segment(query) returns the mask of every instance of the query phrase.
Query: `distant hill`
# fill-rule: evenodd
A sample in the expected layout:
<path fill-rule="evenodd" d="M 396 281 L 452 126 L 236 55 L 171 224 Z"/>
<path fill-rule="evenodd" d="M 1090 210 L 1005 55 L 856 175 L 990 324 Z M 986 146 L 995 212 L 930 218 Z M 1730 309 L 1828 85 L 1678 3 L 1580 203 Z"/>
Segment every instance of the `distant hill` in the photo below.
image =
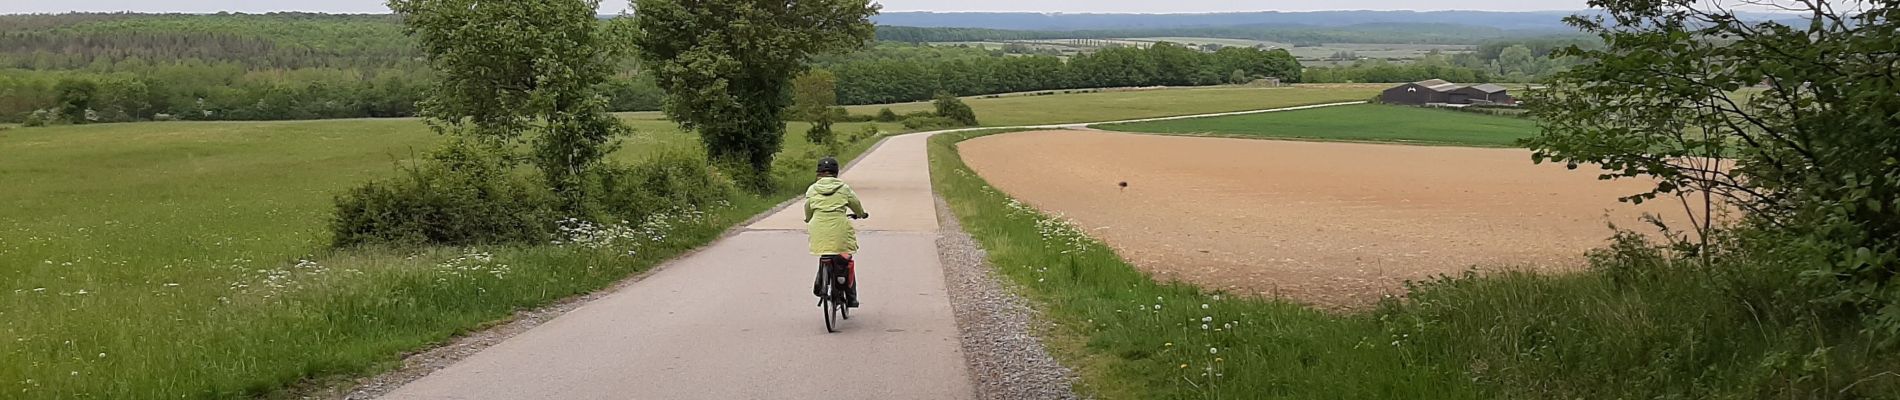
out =
<path fill-rule="evenodd" d="M 1439 11 L 1345 11 L 1277 12 L 1263 12 L 1184 14 L 1091 14 L 1035 13 L 982 13 L 890 12 L 876 16 L 873 20 L 882 25 L 925 27 L 948 27 L 1031 30 L 1161 29 L 1253 25 L 1287 25 L 1329 27 L 1391 23 L 1414 24 L 1454 24 L 1512 30 L 1534 30 L 1567 31 L 1572 29 L 1561 22 L 1563 18 L 1574 13 L 1565 11 L 1539 12 Z"/>
<path fill-rule="evenodd" d="M 873 17 L 879 25 L 921 27 L 944 27 L 1044 31 L 1165 29 L 1254 26 L 1339 27 L 1395 24 L 1418 26 L 1453 25 L 1512 31 L 1535 31 L 1541 33 L 1574 32 L 1573 28 L 1563 22 L 1564 17 L 1580 13 L 1597 13 L 1593 11 L 1504 12 L 1486 11 L 1361 11 L 1348 11 L 1203 13 L 1195 14 L 999 13 L 977 12 L 890 12 Z M 1790 14 L 1742 13 L 1742 18 L 1756 20 L 1774 20 L 1786 23 L 1800 23 L 1802 16 Z"/>
<path fill-rule="evenodd" d="M 1443 44 L 1479 44 L 1501 40 L 1541 37 L 1582 35 L 1573 30 L 1529 29 L 1512 30 L 1472 25 L 1417 23 L 1384 23 L 1338 26 L 1285 25 L 1248 25 L 1197 27 L 1142 28 L 1067 30 L 1019 30 L 949 27 L 878 26 L 877 36 L 879 40 L 919 43 L 1064 39 L 1094 39 L 1168 37 L 1197 37 L 1256 40 L 1289 43 L 1299 46 L 1315 46 L 1324 43 Z"/>

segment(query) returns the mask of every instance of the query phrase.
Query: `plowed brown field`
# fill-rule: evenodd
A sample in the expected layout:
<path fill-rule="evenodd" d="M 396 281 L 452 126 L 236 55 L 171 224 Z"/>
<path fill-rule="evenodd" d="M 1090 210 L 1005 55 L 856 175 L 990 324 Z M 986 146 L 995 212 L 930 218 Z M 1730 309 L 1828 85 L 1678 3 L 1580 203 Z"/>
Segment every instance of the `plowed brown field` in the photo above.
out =
<path fill-rule="evenodd" d="M 1558 165 L 1533 165 L 1526 150 L 1178 137 L 1078 131 L 1041 131 L 996 135 L 963 142 L 959 147 L 966 162 L 997 188 L 1042 210 L 1062 213 L 1134 263 L 1163 279 L 1175 279 L 1229 292 L 1277 296 L 1329 308 L 1351 308 L 1370 304 L 1385 294 L 1398 295 L 1403 282 L 1468 270 L 1531 269 L 1549 271 L 1573 270 L 1582 266 L 1584 251 L 1607 243 L 1610 222 L 1626 228 L 1649 228 L 1638 219 L 1647 211 L 1677 224 L 1686 223 L 1679 203 L 1657 201 L 1637 207 L 1614 200 L 1643 190 L 1649 183 L 1634 181 L 1598 182 L 1595 171 L 1570 171 Z"/>

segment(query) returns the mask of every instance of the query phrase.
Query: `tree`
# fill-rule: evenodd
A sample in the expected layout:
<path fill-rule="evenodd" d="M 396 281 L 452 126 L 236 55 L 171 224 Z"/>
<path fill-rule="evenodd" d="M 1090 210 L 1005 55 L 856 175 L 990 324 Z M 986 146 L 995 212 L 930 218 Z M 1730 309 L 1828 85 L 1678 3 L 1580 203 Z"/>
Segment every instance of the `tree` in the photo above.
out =
<path fill-rule="evenodd" d="M 808 142 L 822 146 L 833 156 L 841 150 L 832 126 L 840 115 L 849 114 L 844 109 L 835 107 L 837 101 L 835 76 L 827 70 L 815 69 L 801 75 L 793 81 L 793 116 L 812 123 L 805 136 Z"/>
<path fill-rule="evenodd" d="M 58 105 L 57 112 L 58 117 L 69 123 L 82 124 L 89 122 L 88 113 L 92 111 L 97 97 L 98 87 L 96 83 L 90 80 L 82 79 L 63 79 L 54 86 Z"/>
<path fill-rule="evenodd" d="M 829 109 L 837 105 L 837 95 L 836 76 L 827 70 L 815 69 L 797 77 L 793 82 L 793 117 L 802 120 L 814 122 L 829 115 Z"/>
<path fill-rule="evenodd" d="M 1501 74 L 1507 74 L 1515 72 L 1519 72 L 1529 74 L 1537 71 L 1537 60 L 1535 55 L 1528 47 L 1521 45 L 1513 45 L 1502 50 L 1499 56 L 1498 61 L 1502 70 L 1497 72 Z"/>
<path fill-rule="evenodd" d="M 1557 53 L 1585 61 L 1571 70 L 1555 75 L 1548 88 L 1528 98 L 1543 126 L 1542 133 L 1526 142 L 1540 162 L 1602 165 L 1605 179 L 1641 177 L 1655 180 L 1654 188 L 1627 198 L 1638 202 L 1669 194 L 1707 214 L 1716 197 L 1747 211 L 1741 227 L 1771 234 L 1761 245 L 1782 247 L 1795 277 L 1821 291 L 1818 299 L 1859 311 L 1876 333 L 1900 339 L 1900 227 L 1900 118 L 1899 77 L 1893 72 L 1900 55 L 1891 50 L 1900 40 L 1900 2 L 1856 2 L 1851 14 L 1836 13 L 1827 2 L 1783 2 L 1776 5 L 1796 8 L 1807 20 L 1794 25 L 1743 20 L 1715 3 L 1598 0 L 1603 16 L 1569 18 L 1568 22 L 1602 38 L 1608 48 L 1593 50 L 1572 46 Z M 1706 239 L 1716 227 L 1705 218 L 1695 228 Z M 1703 254 L 1721 250 L 1701 245 Z"/>
<path fill-rule="evenodd" d="M 521 137 L 531 134 L 532 159 L 550 186 L 572 212 L 580 208 L 585 196 L 584 174 L 615 149 L 615 139 L 630 130 L 606 111 L 605 100 L 598 89 L 611 73 L 611 58 L 624 53 L 595 15 L 600 0 L 525 0 L 500 2 L 476 0 L 390 0 L 389 7 L 403 17 L 406 31 L 415 37 L 441 78 L 420 109 L 432 127 L 507 154 Z"/>
<path fill-rule="evenodd" d="M 866 0 L 763 1 L 759 0 L 637 0 L 633 17 L 634 40 L 641 62 L 668 96 L 664 112 L 684 129 L 698 132 L 712 160 L 732 171 L 749 187 L 760 192 L 771 190 L 770 171 L 774 155 L 781 149 L 785 129 L 782 116 L 790 102 L 790 80 L 806 69 L 806 64 L 814 55 L 858 49 L 871 39 L 875 29 L 869 18 L 880 8 Z"/>
<path fill-rule="evenodd" d="M 962 126 L 975 126 L 980 125 L 972 108 L 958 98 L 947 93 L 941 93 L 933 103 L 937 115 Z"/>

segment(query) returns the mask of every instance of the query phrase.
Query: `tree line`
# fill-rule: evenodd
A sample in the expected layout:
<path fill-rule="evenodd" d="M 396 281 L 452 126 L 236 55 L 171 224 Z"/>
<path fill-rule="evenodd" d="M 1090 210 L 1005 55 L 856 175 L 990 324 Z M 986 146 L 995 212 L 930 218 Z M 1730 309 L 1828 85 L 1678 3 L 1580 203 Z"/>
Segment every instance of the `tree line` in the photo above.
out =
<path fill-rule="evenodd" d="M 1350 64 L 1306 69 L 1306 82 L 1325 83 L 1380 83 L 1411 82 L 1429 79 L 1443 79 L 1455 82 L 1538 82 L 1580 64 L 1579 58 L 1562 54 L 1561 50 L 1566 48 L 1597 49 L 1602 47 L 1602 41 L 1584 37 L 1562 36 L 1521 40 L 1488 42 L 1477 47 L 1475 51 L 1467 53 L 1447 54 L 1435 51 L 1418 60 L 1402 63 L 1379 59 L 1360 59 L 1350 54 L 1338 54 L 1333 58 L 1351 60 Z"/>
<path fill-rule="evenodd" d="M 269 120 L 416 116 L 416 103 L 438 79 L 390 18 L 373 16 L 325 17 L 298 14 L 229 16 L 126 16 L 114 14 L 89 18 L 46 16 L 41 30 L 0 29 L 0 122 L 39 124 L 175 120 Z M 856 52 L 820 56 L 810 63 L 837 72 L 840 104 L 866 104 L 930 100 L 940 93 L 971 95 L 1077 88 L 1132 86 L 1187 86 L 1245 82 L 1265 76 L 1298 82 L 1302 68 L 1287 52 L 1234 48 L 1211 52 L 1175 45 L 1159 45 L 1148 48 L 1110 48 L 1065 59 L 1050 55 L 1017 56 L 1004 51 L 965 46 L 930 46 L 883 41 Z M 611 112 L 660 110 L 663 94 L 652 77 L 626 61 L 599 88 Z M 387 40 L 341 39 L 349 29 Z M 32 20 L 14 15 L 8 21 Z"/>
<path fill-rule="evenodd" d="M 1006 30 L 1002 29 L 883 26 L 878 27 L 878 39 L 883 40 L 916 43 L 1062 39 L 1096 39 L 1162 37 L 1202 37 L 1259 40 L 1287 43 L 1391 43 L 1414 44 L 1470 44 L 1493 40 L 1524 37 L 1534 33 L 1486 27 L 1454 24 L 1366 24 L 1335 27 L 1272 25 L 1162 28 L 1071 30 Z"/>
<path fill-rule="evenodd" d="M 1207 52 L 1171 43 L 1159 43 L 1148 48 L 1112 47 L 1066 59 L 1052 56 L 1005 56 L 926 58 L 872 58 L 819 65 L 836 73 L 838 81 L 838 102 L 845 104 L 875 104 L 929 100 L 939 93 L 971 95 L 1081 88 L 1145 86 L 1194 86 L 1249 82 L 1261 78 L 1277 78 L 1285 82 L 1301 82 L 1302 68 L 1298 60 L 1284 50 L 1265 50 L 1233 47 Z M 882 44 L 878 47 L 892 46 L 901 49 L 903 45 Z"/>

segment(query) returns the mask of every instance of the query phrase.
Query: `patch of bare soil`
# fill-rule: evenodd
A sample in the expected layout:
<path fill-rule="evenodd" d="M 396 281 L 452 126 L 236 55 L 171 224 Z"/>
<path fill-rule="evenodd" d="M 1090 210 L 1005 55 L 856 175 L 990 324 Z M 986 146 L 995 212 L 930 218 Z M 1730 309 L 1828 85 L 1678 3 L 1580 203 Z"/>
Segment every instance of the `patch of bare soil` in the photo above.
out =
<path fill-rule="evenodd" d="M 1041 131 L 997 135 L 966 141 L 959 146 L 964 160 L 994 186 L 1042 210 L 1062 213 L 1159 279 L 1179 280 L 1218 290 L 1280 297 L 1327 308 L 1356 308 L 1371 304 L 1384 295 L 1401 295 L 1403 282 L 1477 269 L 1574 270 L 1583 265 L 1585 251 L 1606 244 L 1610 222 L 1625 228 L 1649 228 L 1639 217 L 1647 211 L 1675 224 L 1687 223 L 1680 204 L 1658 201 L 1639 206 L 1616 202 L 1617 197 L 1645 191 L 1648 181 L 1597 181 L 1595 170 L 1570 171 L 1559 165 L 1533 165 L 1527 150 L 1181 137 L 1074 131 Z"/>

